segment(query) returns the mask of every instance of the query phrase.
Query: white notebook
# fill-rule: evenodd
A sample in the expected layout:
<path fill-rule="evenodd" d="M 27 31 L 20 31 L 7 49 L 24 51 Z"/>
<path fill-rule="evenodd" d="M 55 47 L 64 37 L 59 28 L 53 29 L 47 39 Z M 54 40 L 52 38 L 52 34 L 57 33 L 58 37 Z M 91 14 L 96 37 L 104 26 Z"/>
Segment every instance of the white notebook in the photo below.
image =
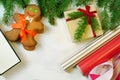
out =
<path fill-rule="evenodd" d="M 1 75 L 13 67 L 20 62 L 21 62 L 20 58 L 18 56 L 15 51 L 5 37 L 2 31 L 0 29 L 0 75 Z"/>

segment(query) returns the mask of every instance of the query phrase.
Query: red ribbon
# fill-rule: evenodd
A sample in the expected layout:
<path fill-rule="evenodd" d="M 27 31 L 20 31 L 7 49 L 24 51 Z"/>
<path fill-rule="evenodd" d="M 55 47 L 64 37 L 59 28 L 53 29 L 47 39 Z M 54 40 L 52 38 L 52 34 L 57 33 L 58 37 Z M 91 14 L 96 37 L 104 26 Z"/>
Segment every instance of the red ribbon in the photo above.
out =
<path fill-rule="evenodd" d="M 90 11 L 90 6 L 86 6 L 86 8 L 85 6 L 86 10 L 80 8 L 77 10 L 84 13 L 84 16 L 86 16 L 88 20 L 89 25 L 91 25 L 92 31 L 95 38 L 96 36 L 96 34 L 94 30 L 93 29 L 92 24 L 91 17 L 96 17 L 95 13 L 98 11 Z"/>
<path fill-rule="evenodd" d="M 91 27 L 94 37 L 96 37 L 96 34 L 92 27 L 92 25 L 91 17 L 96 17 L 95 13 L 98 11 L 90 11 L 90 6 L 86 6 L 86 8 L 85 6 L 86 10 L 80 8 L 77 10 L 84 13 L 84 16 L 86 16 L 88 20 L 88 24 L 91 25 Z M 66 21 L 70 21 L 72 19 L 66 19 Z"/>
<path fill-rule="evenodd" d="M 95 11 L 91 11 L 90 13 L 90 6 L 86 6 L 86 8 L 85 6 L 86 10 L 80 8 L 77 10 L 84 13 L 84 17 L 85 15 L 88 19 L 88 23 L 91 25 L 92 24 L 91 19 L 91 17 L 96 17 L 95 13 L 97 12 Z"/>
<path fill-rule="evenodd" d="M 35 31 L 31 30 L 27 30 L 26 27 L 26 20 L 24 16 L 25 15 L 20 15 L 20 20 L 16 23 L 12 24 L 12 28 L 16 28 L 21 29 L 20 35 L 21 39 L 21 43 L 22 42 L 26 41 L 27 34 L 29 34 L 33 36 L 35 36 L 37 33 Z"/>

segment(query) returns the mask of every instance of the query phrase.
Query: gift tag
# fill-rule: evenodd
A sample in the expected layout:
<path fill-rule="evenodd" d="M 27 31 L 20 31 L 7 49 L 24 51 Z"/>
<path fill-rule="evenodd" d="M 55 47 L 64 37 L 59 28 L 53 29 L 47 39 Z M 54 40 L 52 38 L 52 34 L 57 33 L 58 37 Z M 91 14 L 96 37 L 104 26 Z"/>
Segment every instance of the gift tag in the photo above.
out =
<path fill-rule="evenodd" d="M 2 31 L 0 29 L 0 75 L 1 75 L 10 69 L 21 61 L 20 59 L 13 48 L 7 40 L 4 35 Z"/>

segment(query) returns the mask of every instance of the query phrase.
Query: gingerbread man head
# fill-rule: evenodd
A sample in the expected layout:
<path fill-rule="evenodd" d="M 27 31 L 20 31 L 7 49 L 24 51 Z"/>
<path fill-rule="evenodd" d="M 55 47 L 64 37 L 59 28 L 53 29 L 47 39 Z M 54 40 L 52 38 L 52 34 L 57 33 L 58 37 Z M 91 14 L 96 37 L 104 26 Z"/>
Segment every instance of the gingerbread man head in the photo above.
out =
<path fill-rule="evenodd" d="M 32 5 L 28 5 L 25 10 L 24 13 L 25 13 L 25 17 L 33 18 L 35 20 L 39 20 L 41 15 L 41 11 L 39 7 L 37 5 L 31 4 Z"/>

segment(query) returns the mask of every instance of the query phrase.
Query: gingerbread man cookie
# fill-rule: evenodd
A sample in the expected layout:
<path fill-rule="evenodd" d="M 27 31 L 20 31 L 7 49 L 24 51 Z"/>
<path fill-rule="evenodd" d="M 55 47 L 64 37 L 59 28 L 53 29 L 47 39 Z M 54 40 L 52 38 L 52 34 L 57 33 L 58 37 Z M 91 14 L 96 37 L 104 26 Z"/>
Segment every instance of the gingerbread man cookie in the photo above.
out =
<path fill-rule="evenodd" d="M 28 5 L 25 10 L 24 13 L 25 14 L 15 13 L 13 17 L 13 18 L 16 23 L 13 23 L 12 26 L 12 30 L 8 31 L 5 32 L 5 34 L 8 40 L 12 41 L 13 42 L 18 41 L 20 38 L 22 45 L 23 43 L 23 47 L 27 50 L 34 50 L 37 43 L 35 39 L 35 35 L 38 33 L 43 33 L 44 31 L 44 26 L 41 22 L 40 20 L 41 16 L 40 18 L 41 14 L 41 11 L 39 7 L 37 5 L 31 4 L 32 5 Z"/>

